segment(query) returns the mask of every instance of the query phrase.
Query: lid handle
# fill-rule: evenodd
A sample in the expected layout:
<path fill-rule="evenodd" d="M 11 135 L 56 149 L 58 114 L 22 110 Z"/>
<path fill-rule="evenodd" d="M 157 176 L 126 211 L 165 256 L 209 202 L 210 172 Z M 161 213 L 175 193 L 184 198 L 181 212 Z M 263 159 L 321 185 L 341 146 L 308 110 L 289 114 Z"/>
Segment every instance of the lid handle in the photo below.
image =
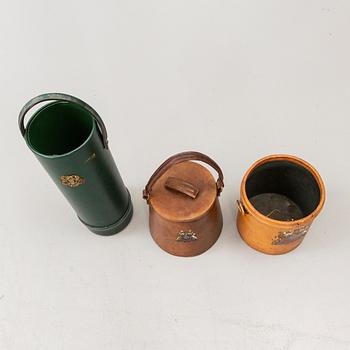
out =
<path fill-rule="evenodd" d="M 196 198 L 199 192 L 199 190 L 197 187 L 190 183 L 181 179 L 174 177 L 170 177 L 166 180 L 165 185 L 165 187 L 170 190 L 172 190 L 186 195 L 194 199 Z"/>
<path fill-rule="evenodd" d="M 216 162 L 206 155 L 199 152 L 191 151 L 179 153 L 169 158 L 161 164 L 157 170 L 153 174 L 149 180 L 143 192 L 143 198 L 147 200 L 147 203 L 149 203 L 149 199 L 151 194 L 152 188 L 156 181 L 169 169 L 174 165 L 180 163 L 193 160 L 198 161 L 204 162 L 212 167 L 216 170 L 218 174 L 218 178 L 216 182 L 217 191 L 217 195 L 219 196 L 224 186 L 223 174 L 222 171 Z"/>

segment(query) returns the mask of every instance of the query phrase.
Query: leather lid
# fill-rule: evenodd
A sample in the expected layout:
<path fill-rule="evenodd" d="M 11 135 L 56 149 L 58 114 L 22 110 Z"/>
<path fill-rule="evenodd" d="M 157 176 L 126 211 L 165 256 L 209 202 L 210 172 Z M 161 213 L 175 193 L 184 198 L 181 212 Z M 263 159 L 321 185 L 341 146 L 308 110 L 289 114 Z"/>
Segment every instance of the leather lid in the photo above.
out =
<path fill-rule="evenodd" d="M 149 202 L 157 214 L 170 221 L 177 222 L 186 222 L 198 219 L 205 215 L 215 202 L 217 195 L 217 188 L 215 179 L 208 169 L 197 163 L 191 161 L 187 161 L 174 165 L 169 169 L 157 180 L 153 186 Z"/>

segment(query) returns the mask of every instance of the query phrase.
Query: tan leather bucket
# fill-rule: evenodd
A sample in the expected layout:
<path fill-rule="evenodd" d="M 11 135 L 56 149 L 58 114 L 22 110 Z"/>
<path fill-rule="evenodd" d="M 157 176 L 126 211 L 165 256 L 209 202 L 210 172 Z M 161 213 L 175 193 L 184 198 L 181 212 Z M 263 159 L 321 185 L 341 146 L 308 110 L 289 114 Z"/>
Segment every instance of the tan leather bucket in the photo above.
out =
<path fill-rule="evenodd" d="M 242 239 L 251 247 L 261 252 L 269 254 L 283 254 L 295 249 L 302 241 L 314 220 L 320 212 L 325 202 L 325 188 L 322 180 L 316 169 L 304 160 L 290 155 L 271 155 L 255 162 L 245 174 L 241 184 L 240 194 L 241 198 L 238 203 L 237 227 Z"/>
<path fill-rule="evenodd" d="M 223 223 L 221 210 L 218 198 L 224 186 L 222 171 L 215 161 L 200 152 L 184 152 L 172 156 L 159 167 L 151 177 L 144 190 L 143 195 L 149 205 L 149 224 L 151 234 L 154 240 L 162 249 L 171 254 L 179 256 L 193 256 L 201 254 L 211 247 L 217 240 L 221 232 Z M 200 161 L 209 165 L 217 171 L 219 177 L 216 181 L 208 169 L 193 161 Z"/>

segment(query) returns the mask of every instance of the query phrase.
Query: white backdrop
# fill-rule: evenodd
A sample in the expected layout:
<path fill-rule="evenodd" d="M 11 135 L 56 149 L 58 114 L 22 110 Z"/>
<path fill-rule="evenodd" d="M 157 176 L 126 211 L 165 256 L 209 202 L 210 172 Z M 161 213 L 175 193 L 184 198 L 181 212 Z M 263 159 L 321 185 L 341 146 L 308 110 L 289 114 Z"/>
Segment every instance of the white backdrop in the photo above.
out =
<path fill-rule="evenodd" d="M 289 1 L 231 0 L 199 1 L 191 0 L 37 1 L 1 0 L 0 21 L 1 132 L 0 291 L 0 350 L 86 350 L 145 349 L 149 350 L 276 349 L 350 349 L 350 240 L 349 229 L 350 63 L 350 4 L 347 0 Z M 29 98 L 44 92 L 67 92 L 85 100 L 101 113 L 109 132 L 110 146 L 123 177 L 132 194 L 135 212 L 132 222 L 122 233 L 111 237 L 100 237 L 86 230 L 22 140 L 17 125 L 18 111 Z M 326 206 L 300 247 L 286 256 L 268 256 L 254 251 L 240 239 L 235 226 L 235 203 L 244 171 L 258 158 L 273 153 L 289 153 L 304 158 L 317 168 L 325 181 L 327 192 Z M 208 154 L 221 165 L 225 175 L 226 185 L 221 199 L 224 217 L 224 229 L 218 242 L 205 254 L 195 258 L 179 258 L 166 254 L 155 245 L 148 231 L 148 209 L 141 197 L 142 189 L 152 172 L 167 157 L 182 150 L 197 150 Z"/>

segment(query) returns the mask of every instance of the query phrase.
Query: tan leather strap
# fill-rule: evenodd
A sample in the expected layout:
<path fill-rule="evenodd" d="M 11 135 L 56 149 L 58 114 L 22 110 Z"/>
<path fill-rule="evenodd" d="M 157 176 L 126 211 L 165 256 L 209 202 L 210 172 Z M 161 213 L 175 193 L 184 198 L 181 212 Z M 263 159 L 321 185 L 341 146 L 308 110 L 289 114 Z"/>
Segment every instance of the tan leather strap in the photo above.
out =
<path fill-rule="evenodd" d="M 222 171 L 216 162 L 207 156 L 199 152 L 191 151 L 179 153 L 169 158 L 161 164 L 151 177 L 148 182 L 143 192 L 143 197 L 148 202 L 151 194 L 152 188 L 156 181 L 169 169 L 174 165 L 180 163 L 193 160 L 196 161 L 200 161 L 205 163 L 209 165 L 214 168 L 217 172 L 219 176 L 216 183 L 217 189 L 217 195 L 219 196 L 224 186 L 224 182 L 223 175 Z"/>

